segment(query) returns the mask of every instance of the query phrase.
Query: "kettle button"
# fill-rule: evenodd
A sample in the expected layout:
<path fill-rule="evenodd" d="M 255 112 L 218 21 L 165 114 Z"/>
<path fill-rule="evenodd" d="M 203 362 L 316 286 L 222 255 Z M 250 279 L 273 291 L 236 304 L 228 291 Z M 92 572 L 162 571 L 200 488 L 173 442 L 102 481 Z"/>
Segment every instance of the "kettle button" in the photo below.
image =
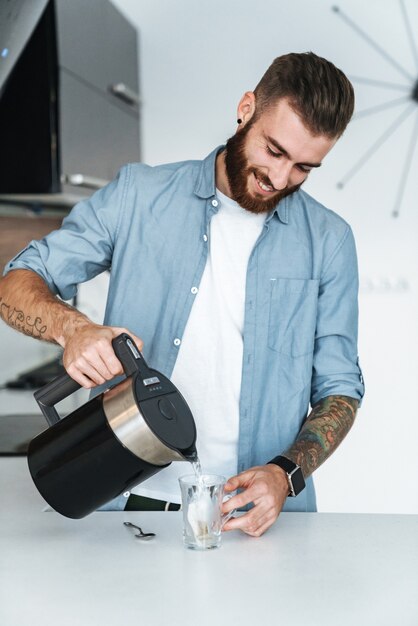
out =
<path fill-rule="evenodd" d="M 159 378 L 155 376 L 154 377 L 148 378 L 143 379 L 143 382 L 144 386 L 148 386 L 160 383 L 161 382 Z"/>
<path fill-rule="evenodd" d="M 177 417 L 177 412 L 174 406 L 170 400 L 166 398 L 161 398 L 158 403 L 158 406 L 161 413 L 165 418 L 169 420 L 176 419 Z"/>

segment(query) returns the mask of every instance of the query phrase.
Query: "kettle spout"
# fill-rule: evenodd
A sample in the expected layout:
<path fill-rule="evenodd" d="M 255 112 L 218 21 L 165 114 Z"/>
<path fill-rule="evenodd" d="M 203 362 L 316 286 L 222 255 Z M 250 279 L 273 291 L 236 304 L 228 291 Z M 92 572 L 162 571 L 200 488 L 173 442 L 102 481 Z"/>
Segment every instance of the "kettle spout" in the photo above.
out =
<path fill-rule="evenodd" d="M 182 450 L 182 455 L 186 461 L 193 463 L 197 461 L 198 459 L 198 455 L 197 450 L 195 446 L 192 447 L 187 450 L 183 451 Z"/>

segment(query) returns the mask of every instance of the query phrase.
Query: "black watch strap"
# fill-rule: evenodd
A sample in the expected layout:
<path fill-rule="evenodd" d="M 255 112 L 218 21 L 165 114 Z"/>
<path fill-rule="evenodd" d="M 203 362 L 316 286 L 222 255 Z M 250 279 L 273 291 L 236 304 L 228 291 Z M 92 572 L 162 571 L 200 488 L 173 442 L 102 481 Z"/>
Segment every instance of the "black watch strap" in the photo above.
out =
<path fill-rule="evenodd" d="M 298 465 L 286 457 L 280 455 L 268 462 L 274 464 L 275 464 L 282 468 L 286 472 L 288 479 L 289 486 L 290 496 L 294 497 L 298 495 L 305 487 L 305 482 L 302 471 L 299 465 Z"/>
<path fill-rule="evenodd" d="M 270 463 L 273 463 L 278 465 L 284 469 L 286 473 L 290 473 L 295 470 L 299 466 L 289 459 L 283 456 L 279 455 L 270 461 Z"/>

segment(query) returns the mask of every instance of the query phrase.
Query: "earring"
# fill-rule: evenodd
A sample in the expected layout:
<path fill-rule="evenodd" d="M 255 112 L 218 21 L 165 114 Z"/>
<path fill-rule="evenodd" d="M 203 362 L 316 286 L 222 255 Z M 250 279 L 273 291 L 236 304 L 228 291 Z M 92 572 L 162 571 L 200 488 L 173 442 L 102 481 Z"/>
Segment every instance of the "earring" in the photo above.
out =
<path fill-rule="evenodd" d="M 237 119 L 237 124 L 241 124 L 242 123 L 242 119 L 240 118 Z"/>

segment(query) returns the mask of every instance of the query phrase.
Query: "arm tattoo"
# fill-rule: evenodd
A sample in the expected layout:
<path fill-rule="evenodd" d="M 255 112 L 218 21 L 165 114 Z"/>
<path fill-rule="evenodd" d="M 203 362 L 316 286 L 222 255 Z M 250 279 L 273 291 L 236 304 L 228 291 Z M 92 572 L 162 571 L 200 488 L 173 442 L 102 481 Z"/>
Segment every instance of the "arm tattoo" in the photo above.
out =
<path fill-rule="evenodd" d="M 331 396 L 324 398 L 315 405 L 304 423 L 294 444 L 283 454 L 300 466 L 305 477 L 313 473 L 335 450 L 349 431 L 354 421 L 358 406 L 358 400 L 344 396 Z"/>
<path fill-rule="evenodd" d="M 23 311 L 9 305 L 0 296 L 0 317 L 9 325 L 19 331 L 25 333 L 25 334 L 34 338 L 41 339 L 47 330 L 47 326 L 42 324 L 42 319 L 38 317 L 33 318 L 25 315 Z"/>

